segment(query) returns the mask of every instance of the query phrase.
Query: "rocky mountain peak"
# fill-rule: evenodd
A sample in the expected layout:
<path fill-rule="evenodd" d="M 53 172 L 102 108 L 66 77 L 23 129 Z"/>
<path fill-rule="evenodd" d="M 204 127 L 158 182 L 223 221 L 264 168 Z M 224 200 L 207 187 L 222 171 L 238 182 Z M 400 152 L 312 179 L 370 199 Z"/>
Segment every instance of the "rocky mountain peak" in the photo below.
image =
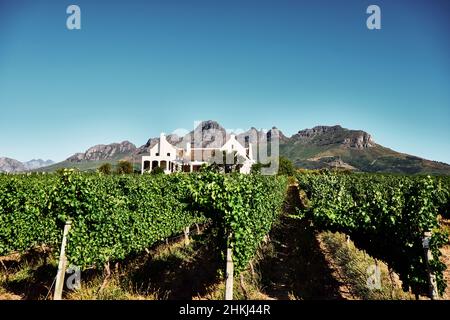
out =
<path fill-rule="evenodd" d="M 357 131 L 357 132 L 353 134 L 347 138 L 344 139 L 343 144 L 345 146 L 350 148 L 361 149 L 370 148 L 376 146 L 376 142 L 372 139 L 371 135 L 363 131 Z"/>
<path fill-rule="evenodd" d="M 48 166 L 54 163 L 54 162 L 50 160 L 34 159 L 23 163 L 17 160 L 9 158 L 4 157 L 0 157 L 0 172 L 13 173 L 29 171 Z"/>
<path fill-rule="evenodd" d="M 25 162 L 24 165 L 25 166 L 27 170 L 33 170 L 44 167 L 54 164 L 54 161 L 50 160 L 36 159 L 32 159 L 32 160 Z"/>
<path fill-rule="evenodd" d="M 84 153 L 77 153 L 67 159 L 67 161 L 72 162 L 91 161 L 108 160 L 121 157 L 122 156 L 127 156 L 132 153 L 136 151 L 136 146 L 128 141 L 124 141 L 120 143 L 114 143 L 106 145 L 102 144 L 96 145 L 90 148 Z"/>
<path fill-rule="evenodd" d="M 199 130 L 204 131 L 213 130 L 217 130 L 224 131 L 225 129 L 217 122 L 213 120 L 205 120 L 207 121 L 202 121 L 197 127 L 195 130 L 195 131 Z"/>
<path fill-rule="evenodd" d="M 344 128 L 339 125 L 332 126 L 316 126 L 311 129 L 306 129 L 298 131 L 299 132 L 290 138 L 296 143 L 307 143 L 321 146 L 326 145 L 340 145 L 347 148 L 362 149 L 376 146 L 375 142 L 367 132 L 360 130 L 351 130 Z"/>
<path fill-rule="evenodd" d="M 225 143 L 229 136 L 226 131 L 218 122 L 212 120 L 208 120 L 202 122 L 192 131 L 183 138 L 182 143 L 184 147 L 186 143 L 191 143 L 193 147 L 221 147 Z"/>
<path fill-rule="evenodd" d="M 345 130 L 340 125 L 330 126 L 325 126 L 319 125 L 321 126 L 316 126 L 311 129 L 306 129 L 298 131 L 297 135 L 300 137 L 309 138 L 313 137 L 320 134 L 338 132 L 338 131 Z"/>
<path fill-rule="evenodd" d="M 25 171 L 26 169 L 23 163 L 17 160 L 5 157 L 0 157 L 0 172 L 12 173 Z"/>

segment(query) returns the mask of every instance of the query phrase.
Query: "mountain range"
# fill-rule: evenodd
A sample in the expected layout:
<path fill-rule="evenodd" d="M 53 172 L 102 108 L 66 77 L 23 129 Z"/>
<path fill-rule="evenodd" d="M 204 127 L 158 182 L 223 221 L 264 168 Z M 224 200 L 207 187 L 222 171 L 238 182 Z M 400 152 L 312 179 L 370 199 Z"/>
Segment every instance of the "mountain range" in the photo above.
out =
<path fill-rule="evenodd" d="M 370 134 L 361 130 L 352 130 L 336 125 L 334 126 L 317 126 L 313 128 L 301 130 L 289 137 L 284 135 L 281 131 L 274 127 L 268 131 L 259 130 L 253 127 L 246 132 L 236 132 L 237 137 L 243 144 L 269 141 L 275 134 L 279 138 L 280 146 L 280 155 L 287 157 L 299 168 L 311 169 L 330 168 L 340 168 L 354 171 L 408 174 L 439 174 L 450 175 L 450 165 L 398 152 L 376 143 Z M 120 160 L 132 161 L 136 166 L 140 165 L 140 157 L 148 153 L 150 148 L 160 141 L 158 137 L 149 138 L 145 144 L 139 147 L 128 141 L 103 145 L 96 145 L 81 153 L 74 154 L 62 162 L 26 170 L 51 171 L 66 167 L 74 167 L 84 170 L 94 170 L 105 162 L 116 163 Z M 199 141 L 202 147 L 214 147 L 221 146 L 231 134 L 215 121 L 210 120 L 202 122 L 192 131 L 181 137 L 175 134 L 167 134 L 167 140 L 171 143 L 180 147 L 185 147 L 187 143 L 195 143 Z M 20 171 L 21 167 L 16 165 L 15 172 Z M 9 163 L 5 165 L 13 168 L 14 164 Z M 0 172 L 4 167 L 0 161 Z"/>
<path fill-rule="evenodd" d="M 30 171 L 46 167 L 55 163 L 51 160 L 34 159 L 26 162 L 21 162 L 17 160 L 9 158 L 4 157 L 0 157 L 0 172 L 14 173 L 19 172 L 23 172 Z"/>

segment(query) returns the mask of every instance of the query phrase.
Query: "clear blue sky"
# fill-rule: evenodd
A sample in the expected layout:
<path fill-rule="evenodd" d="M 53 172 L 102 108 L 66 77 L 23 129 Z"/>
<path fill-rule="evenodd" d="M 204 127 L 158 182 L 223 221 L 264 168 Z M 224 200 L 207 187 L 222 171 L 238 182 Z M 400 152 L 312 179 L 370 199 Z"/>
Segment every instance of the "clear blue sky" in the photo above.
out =
<path fill-rule="evenodd" d="M 450 163 L 450 1 L 314 0 L 305 1 L 223 0 L 94 1 L 90 0 L 0 0 L 0 155 L 24 161 L 33 158 L 47 158 L 60 161 L 93 145 L 129 140 L 140 147 L 150 137 L 179 128 L 191 129 L 195 120 L 215 119 L 227 128 L 269 128 L 277 125 L 287 136 L 308 127 L 339 124 L 347 128 L 367 130 L 381 144 L 399 151 Z M 366 7 L 377 3 L 382 9 L 382 30 L 372 32 L 366 28 Z M 66 7 L 74 3 L 81 7 L 82 30 L 69 31 L 66 27 Z"/>

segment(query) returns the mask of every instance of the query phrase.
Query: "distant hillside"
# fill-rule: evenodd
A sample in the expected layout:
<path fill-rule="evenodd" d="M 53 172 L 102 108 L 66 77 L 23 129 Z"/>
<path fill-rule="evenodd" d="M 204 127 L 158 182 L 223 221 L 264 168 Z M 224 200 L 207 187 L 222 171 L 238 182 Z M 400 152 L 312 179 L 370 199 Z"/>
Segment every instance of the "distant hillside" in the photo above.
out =
<path fill-rule="evenodd" d="M 34 159 L 23 163 L 27 171 L 28 170 L 34 170 L 40 168 L 46 167 L 51 165 L 54 164 L 54 161 L 50 160 Z"/>
<path fill-rule="evenodd" d="M 0 172 L 12 173 L 25 171 L 26 169 L 23 163 L 14 159 L 4 157 L 0 157 Z"/>
<path fill-rule="evenodd" d="M 29 171 L 37 169 L 48 166 L 54 163 L 54 162 L 50 160 L 34 159 L 23 163 L 17 160 L 4 157 L 0 157 L 0 172 L 13 173 Z"/>
<path fill-rule="evenodd" d="M 137 151 L 136 146 L 128 141 L 124 141 L 120 143 L 114 143 L 106 145 L 101 144 L 92 147 L 82 153 L 76 153 L 63 161 L 37 170 L 35 171 L 55 171 L 62 168 L 77 168 L 83 171 L 94 171 L 101 165 L 105 163 L 110 163 L 114 165 L 120 160 L 126 160 L 138 163 L 139 158 L 134 156 Z"/>
<path fill-rule="evenodd" d="M 77 153 L 70 157 L 65 161 L 73 163 L 78 163 L 86 161 L 118 160 L 125 158 L 132 154 L 136 151 L 136 146 L 128 141 L 124 141 L 120 143 L 115 143 L 107 145 L 97 145 L 88 149 L 85 153 Z"/>
<path fill-rule="evenodd" d="M 42 172 L 51 172 L 55 171 L 59 169 L 68 168 L 76 168 L 82 171 L 93 172 L 97 170 L 101 165 L 105 163 L 109 163 L 115 166 L 119 161 L 118 159 L 114 160 L 103 160 L 93 161 L 95 160 L 89 161 L 85 160 L 76 162 L 71 162 L 66 160 L 46 167 L 40 168 L 33 171 Z M 136 169 L 140 168 L 140 162 L 136 160 L 134 161 L 130 157 L 126 157 L 122 159 L 125 160 L 130 161 L 135 163 L 135 167 Z"/>
<path fill-rule="evenodd" d="M 277 134 L 280 142 L 280 154 L 291 159 L 298 168 L 314 169 L 325 168 L 339 168 L 356 171 L 413 174 L 441 174 L 450 175 L 450 165 L 444 163 L 423 159 L 418 157 L 397 152 L 376 143 L 370 134 L 364 131 L 347 129 L 337 126 L 317 126 L 311 129 L 304 129 L 288 138 L 282 132 L 273 128 L 267 132 L 261 131 L 253 128 L 237 135 L 239 141 L 244 144 L 268 141 Z M 82 170 L 96 170 L 102 163 L 109 162 L 113 164 L 122 159 L 132 161 L 138 166 L 142 155 L 148 154 L 150 148 L 159 142 L 159 137 L 149 138 L 146 144 L 138 147 L 127 141 L 105 145 L 97 145 L 82 153 L 75 154 L 64 161 L 38 170 L 41 171 L 51 171 L 65 167 L 76 167 Z M 201 147 L 213 147 L 220 146 L 224 140 L 228 139 L 230 134 L 218 122 L 209 120 L 202 122 L 197 128 L 182 137 L 172 134 L 167 135 L 168 141 L 180 147 L 185 147 L 187 143 L 193 144 L 197 141 L 201 141 Z"/>
<path fill-rule="evenodd" d="M 300 131 L 287 140 L 286 142 L 280 145 L 280 153 L 291 159 L 297 167 L 312 169 L 340 167 L 365 172 L 377 172 L 396 173 L 417 174 L 421 173 L 434 174 L 450 174 L 450 165 L 443 163 L 432 161 L 401 153 L 395 151 L 377 144 L 373 139 L 370 134 L 360 130 L 351 130 L 343 128 L 339 126 L 319 126 L 314 128 Z"/>

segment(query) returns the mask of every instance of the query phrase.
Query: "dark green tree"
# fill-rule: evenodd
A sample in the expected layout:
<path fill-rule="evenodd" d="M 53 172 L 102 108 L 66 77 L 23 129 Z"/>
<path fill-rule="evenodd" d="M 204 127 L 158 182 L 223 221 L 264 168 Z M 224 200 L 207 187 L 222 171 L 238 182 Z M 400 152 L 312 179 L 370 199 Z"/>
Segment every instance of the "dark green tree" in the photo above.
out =
<path fill-rule="evenodd" d="M 161 167 L 157 166 L 151 171 L 152 176 L 153 175 L 164 174 L 164 171 Z"/>
<path fill-rule="evenodd" d="M 253 164 L 250 171 L 251 174 L 261 174 L 262 168 L 265 168 L 270 167 L 270 162 L 265 164 L 258 162 L 254 164 Z"/>
<path fill-rule="evenodd" d="M 116 169 L 116 173 L 121 174 L 129 174 L 133 173 L 133 164 L 130 162 L 125 160 L 121 160 L 118 164 Z"/>
<path fill-rule="evenodd" d="M 98 169 L 99 172 L 104 174 L 108 175 L 112 173 L 112 165 L 109 163 L 105 163 L 101 165 Z"/>
<path fill-rule="evenodd" d="M 287 158 L 283 156 L 280 156 L 279 158 L 279 162 L 278 175 L 280 175 L 293 176 L 295 173 L 295 168 L 292 162 Z"/>

